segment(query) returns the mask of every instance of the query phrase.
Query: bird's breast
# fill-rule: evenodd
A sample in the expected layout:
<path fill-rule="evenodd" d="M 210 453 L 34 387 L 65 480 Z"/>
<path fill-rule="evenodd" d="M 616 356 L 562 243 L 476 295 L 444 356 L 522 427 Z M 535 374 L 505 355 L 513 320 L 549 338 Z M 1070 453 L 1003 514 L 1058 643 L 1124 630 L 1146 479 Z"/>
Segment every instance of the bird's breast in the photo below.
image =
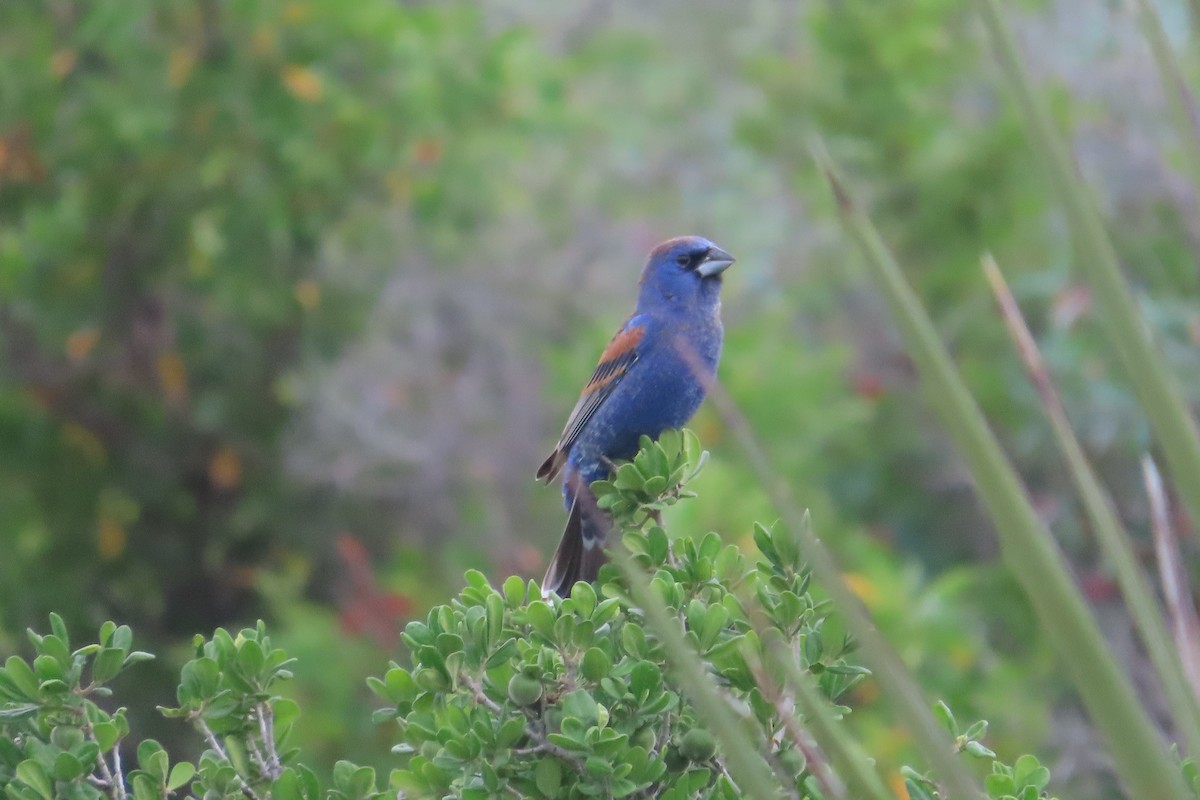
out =
<path fill-rule="evenodd" d="M 702 402 L 715 377 L 722 344 L 722 333 L 719 322 L 715 325 L 694 326 L 680 325 L 658 329 L 657 335 L 643 340 L 643 345 L 650 344 L 589 422 L 573 449 L 572 460 L 587 472 L 591 466 L 606 459 L 627 459 L 635 454 L 640 436 L 646 435 L 656 439 L 665 429 L 681 427 L 690 419 Z"/>

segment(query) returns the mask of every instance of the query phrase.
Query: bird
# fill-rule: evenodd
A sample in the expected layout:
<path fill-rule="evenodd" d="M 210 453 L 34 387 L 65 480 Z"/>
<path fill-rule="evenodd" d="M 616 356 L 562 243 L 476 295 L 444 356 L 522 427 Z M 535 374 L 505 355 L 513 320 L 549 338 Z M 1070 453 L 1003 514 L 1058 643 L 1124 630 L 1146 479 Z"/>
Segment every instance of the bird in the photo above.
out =
<path fill-rule="evenodd" d="M 665 430 L 682 427 L 698 409 L 715 379 L 725 334 L 720 317 L 721 276 L 736 259 L 717 245 L 701 236 L 682 236 L 662 242 L 651 251 L 642 272 L 634 311 L 608 343 L 574 407 L 554 449 L 535 474 L 548 484 L 561 474 L 563 502 L 568 514 L 567 524 L 542 582 L 543 593 L 567 597 L 576 581 L 594 582 L 605 559 L 604 545 L 612 521 L 606 511 L 599 508 L 590 483 L 608 477 L 615 461 L 633 458 L 643 434 L 655 439 Z"/>

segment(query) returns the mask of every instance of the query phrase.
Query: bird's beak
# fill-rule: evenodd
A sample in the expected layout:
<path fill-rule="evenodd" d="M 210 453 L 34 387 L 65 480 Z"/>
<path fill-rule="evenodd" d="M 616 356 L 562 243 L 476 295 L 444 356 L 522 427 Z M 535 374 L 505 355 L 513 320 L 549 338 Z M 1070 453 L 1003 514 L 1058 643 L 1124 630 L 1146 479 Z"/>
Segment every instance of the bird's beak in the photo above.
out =
<path fill-rule="evenodd" d="M 734 257 L 718 247 L 713 246 L 709 251 L 705 258 L 696 269 L 697 273 L 705 278 L 715 276 L 721 273 L 734 263 Z"/>

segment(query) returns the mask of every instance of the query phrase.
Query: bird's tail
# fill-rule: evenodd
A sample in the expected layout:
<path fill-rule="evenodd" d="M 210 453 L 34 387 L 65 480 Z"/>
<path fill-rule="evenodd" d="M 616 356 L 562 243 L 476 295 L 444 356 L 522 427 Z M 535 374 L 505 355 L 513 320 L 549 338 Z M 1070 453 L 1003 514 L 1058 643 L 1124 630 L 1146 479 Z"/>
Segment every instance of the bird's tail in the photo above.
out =
<path fill-rule="evenodd" d="M 579 581 L 591 582 L 596 580 L 600 568 L 606 561 L 604 546 L 611 523 L 608 513 L 599 508 L 591 491 L 585 486 L 575 493 L 562 538 L 552 558 L 542 583 L 543 595 L 553 592 L 561 597 L 568 597 L 574 584 Z"/>

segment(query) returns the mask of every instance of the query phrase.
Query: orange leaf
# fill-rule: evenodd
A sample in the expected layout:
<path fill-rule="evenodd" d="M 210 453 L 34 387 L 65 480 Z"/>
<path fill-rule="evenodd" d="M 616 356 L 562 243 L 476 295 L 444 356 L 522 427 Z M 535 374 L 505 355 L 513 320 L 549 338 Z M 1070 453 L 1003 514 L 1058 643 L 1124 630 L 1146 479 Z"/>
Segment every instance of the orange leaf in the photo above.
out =
<path fill-rule="evenodd" d="M 385 183 L 392 200 L 397 203 L 402 203 L 407 202 L 411 194 L 412 184 L 412 178 L 408 173 L 401 169 L 396 169 L 388 172 L 385 176 Z"/>
<path fill-rule="evenodd" d="M 71 49 L 60 49 L 55 51 L 51 57 L 50 64 L 50 70 L 52 75 L 59 79 L 66 77 L 74 68 L 77 62 L 77 53 Z"/>
<path fill-rule="evenodd" d="M 869 608 L 873 606 L 878 599 L 878 592 L 872 583 L 864 576 L 858 573 L 844 573 L 843 578 L 847 585 L 856 596 Z"/>
<path fill-rule="evenodd" d="M 0 187 L 8 180 L 15 182 L 38 182 L 46 178 L 46 171 L 34 147 L 32 132 L 27 126 L 22 126 L 6 134 L 0 136 Z"/>
<path fill-rule="evenodd" d="M 880 694 L 878 684 L 873 681 L 864 681 L 853 688 L 852 693 L 857 705 L 867 705 L 872 703 L 879 698 Z"/>
<path fill-rule="evenodd" d="M 119 556 L 125 549 L 128 539 L 127 532 L 121 524 L 113 519 L 101 518 L 98 525 L 97 536 L 97 549 L 102 559 L 111 560 Z"/>
<path fill-rule="evenodd" d="M 414 152 L 413 156 L 416 163 L 423 165 L 431 165 L 436 163 L 441 159 L 442 151 L 442 145 L 438 139 L 430 137 L 426 137 L 417 141 L 414 147 Z"/>
<path fill-rule="evenodd" d="M 208 467 L 209 479 L 214 486 L 221 490 L 228 490 L 237 486 L 240 482 L 242 475 L 242 463 L 238 454 L 231 448 L 223 445 L 210 459 Z"/>
<path fill-rule="evenodd" d="M 321 299 L 321 289 L 319 284 L 315 281 L 311 279 L 305 279 L 296 283 L 294 290 L 295 296 L 299 304 L 307 311 L 313 311 L 319 306 Z"/>
<path fill-rule="evenodd" d="M 186 366 L 178 353 L 172 351 L 160 354 L 156 360 L 156 367 L 160 386 L 169 404 L 175 406 L 181 405 L 186 401 L 188 391 Z"/>
<path fill-rule="evenodd" d="M 180 47 L 172 50 L 169 59 L 167 71 L 168 82 L 170 86 L 177 89 L 186 84 L 197 62 L 197 55 L 195 49 L 188 47 Z"/>
<path fill-rule="evenodd" d="M 296 2 L 291 2 L 286 5 L 283 10 L 283 18 L 287 23 L 294 24 L 298 24 L 307 21 L 310 15 L 310 8 L 306 3 Z"/>
<path fill-rule="evenodd" d="M 98 328 L 89 327 L 77 330 L 68 336 L 66 343 L 66 352 L 70 360 L 75 363 L 83 361 L 89 354 L 99 340 L 100 332 Z"/>
<path fill-rule="evenodd" d="M 315 102 L 323 96 L 323 86 L 320 78 L 308 67 L 293 64 L 285 66 L 281 73 L 281 77 L 288 90 L 297 98 L 306 102 Z"/>
<path fill-rule="evenodd" d="M 949 648 L 946 652 L 947 661 L 960 671 L 964 671 L 974 665 L 976 661 L 974 649 L 963 644 L 959 644 Z"/>
<path fill-rule="evenodd" d="M 269 55 L 275 51 L 277 42 L 277 37 L 275 31 L 269 28 L 263 27 L 258 27 L 253 33 L 251 37 L 251 49 L 253 53 L 259 56 Z"/>

